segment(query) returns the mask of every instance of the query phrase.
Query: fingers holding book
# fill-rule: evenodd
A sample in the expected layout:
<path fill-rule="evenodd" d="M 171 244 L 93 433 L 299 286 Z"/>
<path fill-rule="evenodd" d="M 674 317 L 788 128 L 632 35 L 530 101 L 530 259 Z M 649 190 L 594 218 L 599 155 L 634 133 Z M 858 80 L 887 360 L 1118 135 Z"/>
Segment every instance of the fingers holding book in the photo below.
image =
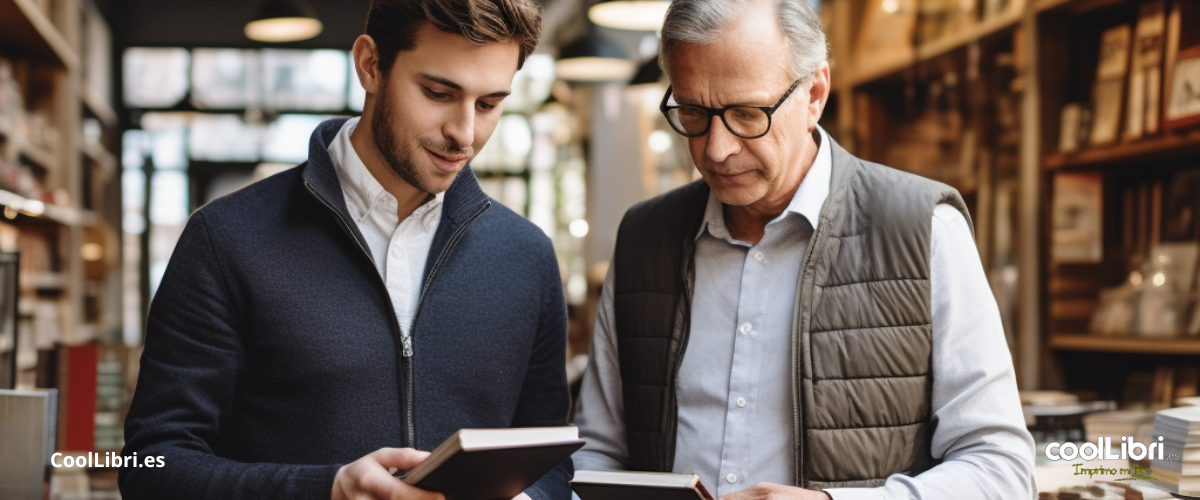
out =
<path fill-rule="evenodd" d="M 444 496 L 440 493 L 426 491 L 407 484 L 392 475 L 391 470 L 407 470 L 415 467 L 427 459 L 431 453 L 407 448 L 382 448 L 348 465 L 341 467 L 335 478 L 332 493 L 332 500 L 386 499 L 393 500 L 445 500 Z"/>

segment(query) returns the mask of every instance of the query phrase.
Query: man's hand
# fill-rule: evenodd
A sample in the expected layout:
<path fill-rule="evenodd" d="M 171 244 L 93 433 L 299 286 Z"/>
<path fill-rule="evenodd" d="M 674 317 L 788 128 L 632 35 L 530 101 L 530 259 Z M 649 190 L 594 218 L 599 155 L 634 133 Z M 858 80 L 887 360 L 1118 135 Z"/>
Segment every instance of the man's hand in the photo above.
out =
<path fill-rule="evenodd" d="M 415 467 L 428 457 L 429 453 L 407 448 L 382 448 L 352 463 L 342 467 L 335 476 L 331 500 L 445 500 L 445 496 L 440 493 L 424 491 L 409 485 L 389 473 L 389 468 L 405 470 Z"/>
<path fill-rule="evenodd" d="M 830 500 L 831 496 L 824 492 L 804 489 L 800 488 L 769 483 L 760 483 L 749 488 L 724 496 L 719 500 Z"/>

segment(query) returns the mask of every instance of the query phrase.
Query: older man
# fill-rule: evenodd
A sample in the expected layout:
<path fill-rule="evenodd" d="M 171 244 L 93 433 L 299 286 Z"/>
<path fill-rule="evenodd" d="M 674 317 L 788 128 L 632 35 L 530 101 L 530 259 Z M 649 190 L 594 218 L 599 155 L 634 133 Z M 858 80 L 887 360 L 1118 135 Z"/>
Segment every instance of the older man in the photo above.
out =
<path fill-rule="evenodd" d="M 795 0 L 675 0 L 664 23 L 660 58 L 672 84 L 661 106 L 673 129 L 687 137 L 691 156 L 703 180 L 632 207 L 622 222 L 598 314 L 591 363 L 585 375 L 577 421 L 589 444 L 574 457 L 577 469 L 626 469 L 696 473 L 724 499 L 1027 499 L 1035 496 L 1032 476 L 1033 442 L 1023 423 L 1012 366 L 997 309 L 977 255 L 968 214 L 958 192 L 944 185 L 857 159 L 838 146 L 817 125 L 831 87 L 825 40 L 818 18 L 806 2 Z"/>

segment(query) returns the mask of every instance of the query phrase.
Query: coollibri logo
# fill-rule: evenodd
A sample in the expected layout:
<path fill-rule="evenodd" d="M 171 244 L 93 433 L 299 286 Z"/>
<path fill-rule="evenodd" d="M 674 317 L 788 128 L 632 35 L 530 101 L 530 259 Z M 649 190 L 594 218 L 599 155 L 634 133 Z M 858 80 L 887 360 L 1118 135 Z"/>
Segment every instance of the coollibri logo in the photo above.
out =
<path fill-rule="evenodd" d="M 1082 460 L 1086 461 L 1105 460 L 1139 461 L 1144 460 L 1180 460 L 1175 456 L 1166 456 L 1164 451 L 1163 436 L 1158 436 L 1156 441 L 1147 444 L 1135 441 L 1132 437 L 1122 435 L 1119 454 L 1115 451 L 1111 437 L 1098 437 L 1095 443 L 1087 442 L 1080 444 L 1074 442 L 1062 443 L 1057 442 L 1049 443 L 1045 449 L 1045 457 L 1054 461 L 1067 461 Z M 1130 476 L 1114 480 L 1121 481 L 1140 479 L 1153 480 L 1153 469 L 1143 468 L 1135 464 L 1130 468 L 1108 468 L 1101 466 L 1090 468 L 1084 467 L 1084 463 L 1076 463 L 1074 475 Z"/>
<path fill-rule="evenodd" d="M 1073 442 L 1065 443 L 1049 443 L 1044 451 L 1047 458 L 1055 461 L 1080 459 L 1087 460 L 1107 459 L 1114 460 L 1127 460 L 1131 458 L 1135 460 L 1153 459 L 1164 460 L 1163 437 L 1159 435 L 1157 442 L 1153 442 L 1148 445 L 1134 441 L 1132 437 L 1122 436 L 1119 455 L 1112 450 L 1112 437 L 1099 437 L 1096 443 L 1086 442 L 1080 445 Z"/>
<path fill-rule="evenodd" d="M 93 452 L 89 452 L 83 455 L 65 454 L 60 452 L 52 454 L 51 465 L 57 468 L 65 467 L 69 468 L 82 467 L 139 467 L 158 468 L 165 467 L 164 457 L 158 456 L 147 456 L 139 458 L 136 452 L 131 456 L 122 456 L 117 452 L 107 452 L 102 454 Z"/>

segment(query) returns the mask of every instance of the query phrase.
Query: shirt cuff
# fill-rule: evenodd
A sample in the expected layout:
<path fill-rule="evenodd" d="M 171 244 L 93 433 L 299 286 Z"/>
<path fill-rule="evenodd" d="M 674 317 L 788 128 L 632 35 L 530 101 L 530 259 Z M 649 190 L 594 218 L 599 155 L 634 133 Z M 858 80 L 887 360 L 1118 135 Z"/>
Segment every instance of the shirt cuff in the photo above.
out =
<path fill-rule="evenodd" d="M 887 500 L 880 488 L 838 488 L 834 489 L 823 490 L 834 500 Z"/>

